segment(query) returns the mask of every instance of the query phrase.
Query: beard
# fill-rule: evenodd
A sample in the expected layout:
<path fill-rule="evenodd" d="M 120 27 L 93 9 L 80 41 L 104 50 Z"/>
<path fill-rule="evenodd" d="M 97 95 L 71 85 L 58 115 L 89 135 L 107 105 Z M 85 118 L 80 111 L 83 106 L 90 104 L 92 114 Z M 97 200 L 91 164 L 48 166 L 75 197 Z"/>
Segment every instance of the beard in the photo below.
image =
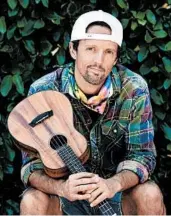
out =
<path fill-rule="evenodd" d="M 103 68 L 99 67 L 98 67 L 94 65 L 95 66 L 88 66 L 85 74 L 82 75 L 83 77 L 86 81 L 87 82 L 93 85 L 98 85 L 102 84 L 105 80 L 106 78 L 105 74 L 105 70 Z"/>

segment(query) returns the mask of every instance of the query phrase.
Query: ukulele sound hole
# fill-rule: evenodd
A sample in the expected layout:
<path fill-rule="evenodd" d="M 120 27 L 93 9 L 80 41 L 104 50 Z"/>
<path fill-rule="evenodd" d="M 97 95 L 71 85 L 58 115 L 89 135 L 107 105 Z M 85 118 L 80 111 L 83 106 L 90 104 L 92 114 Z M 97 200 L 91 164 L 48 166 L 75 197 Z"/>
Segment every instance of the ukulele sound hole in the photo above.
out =
<path fill-rule="evenodd" d="M 65 136 L 61 135 L 56 135 L 53 137 L 52 138 L 50 142 L 50 145 L 52 149 L 56 150 L 60 147 L 61 147 L 67 143 L 67 140 Z"/>

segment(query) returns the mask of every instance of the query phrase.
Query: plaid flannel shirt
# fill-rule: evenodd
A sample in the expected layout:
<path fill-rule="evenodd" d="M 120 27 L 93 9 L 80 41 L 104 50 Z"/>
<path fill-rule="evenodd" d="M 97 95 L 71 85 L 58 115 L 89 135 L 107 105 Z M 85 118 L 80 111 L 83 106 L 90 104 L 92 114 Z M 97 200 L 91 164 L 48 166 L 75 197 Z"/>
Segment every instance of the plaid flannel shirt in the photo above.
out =
<path fill-rule="evenodd" d="M 154 132 L 152 122 L 152 110 L 150 101 L 150 97 L 147 84 L 141 76 L 120 65 L 115 66 L 110 74 L 114 92 L 112 96 L 108 99 L 104 114 L 100 115 L 96 122 L 93 122 L 86 107 L 76 98 L 70 95 L 70 83 L 66 75 L 67 70 L 73 69 L 73 64 L 69 64 L 44 76 L 33 83 L 29 90 L 29 95 L 33 94 L 39 91 L 51 90 L 58 91 L 65 93 L 72 105 L 74 116 L 74 126 L 86 139 L 91 151 L 90 160 L 87 162 L 90 172 L 98 173 L 102 178 L 108 178 L 123 170 L 129 170 L 137 174 L 141 183 L 142 183 L 148 179 L 154 170 L 156 163 L 156 150 L 153 142 Z M 30 174 L 35 170 L 39 170 L 44 168 L 41 160 L 33 155 L 23 151 L 22 152 L 23 164 L 21 171 L 21 178 L 26 186 L 28 183 Z"/>

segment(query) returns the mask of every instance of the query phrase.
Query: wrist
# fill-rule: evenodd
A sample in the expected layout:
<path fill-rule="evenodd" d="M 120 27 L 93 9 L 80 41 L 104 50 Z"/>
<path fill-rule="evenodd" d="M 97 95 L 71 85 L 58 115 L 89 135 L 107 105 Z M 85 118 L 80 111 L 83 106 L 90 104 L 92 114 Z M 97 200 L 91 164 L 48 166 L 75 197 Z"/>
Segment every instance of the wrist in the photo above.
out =
<path fill-rule="evenodd" d="M 120 180 L 114 177 L 110 178 L 108 180 L 111 186 L 111 190 L 112 190 L 114 194 L 118 192 L 122 191 L 122 186 Z"/>
<path fill-rule="evenodd" d="M 57 195 L 61 197 L 64 197 L 64 191 L 65 185 L 64 187 L 65 181 L 64 180 L 60 180 L 60 183 L 59 180 L 56 186 Z"/>

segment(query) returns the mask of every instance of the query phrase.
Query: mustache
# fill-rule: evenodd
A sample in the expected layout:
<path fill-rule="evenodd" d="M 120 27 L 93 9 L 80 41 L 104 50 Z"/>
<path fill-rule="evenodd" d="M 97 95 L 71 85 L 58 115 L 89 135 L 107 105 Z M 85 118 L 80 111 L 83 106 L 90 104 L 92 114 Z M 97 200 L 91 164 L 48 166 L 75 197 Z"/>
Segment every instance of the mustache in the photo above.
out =
<path fill-rule="evenodd" d="M 89 68 L 90 68 L 99 70 L 104 72 L 105 70 L 103 67 L 95 64 L 94 65 L 90 65 L 86 67 Z"/>

